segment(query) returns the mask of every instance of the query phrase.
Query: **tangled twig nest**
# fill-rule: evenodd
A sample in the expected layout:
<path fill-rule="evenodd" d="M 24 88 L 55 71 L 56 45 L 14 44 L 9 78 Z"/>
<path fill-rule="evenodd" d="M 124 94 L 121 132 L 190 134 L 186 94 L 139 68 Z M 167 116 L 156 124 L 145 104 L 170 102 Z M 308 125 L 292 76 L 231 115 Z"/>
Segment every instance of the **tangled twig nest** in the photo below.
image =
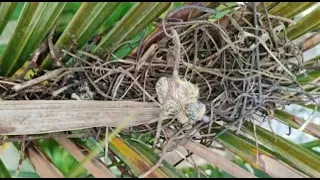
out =
<path fill-rule="evenodd" d="M 176 116 L 178 120 L 181 124 L 185 124 L 189 122 L 193 124 L 197 121 L 201 120 L 205 113 L 206 108 L 202 103 L 198 101 L 199 95 L 199 88 L 195 85 L 186 80 L 181 80 L 179 76 L 178 69 L 181 56 L 180 55 L 180 50 L 181 46 L 177 32 L 173 29 L 172 32 L 174 37 L 175 47 L 175 53 L 174 66 L 173 73 L 171 77 L 162 77 L 157 81 L 156 86 L 156 90 L 158 99 L 161 104 L 162 111 L 161 116 L 167 117 L 171 114 L 174 118 Z"/>
<path fill-rule="evenodd" d="M 120 60 L 113 55 L 108 55 L 109 59 L 102 59 L 84 51 L 79 51 L 75 54 L 62 50 L 76 61 L 73 67 L 65 68 L 63 72 L 56 76 L 47 84 L 39 84 L 31 86 L 18 92 L 13 92 L 9 88 L 0 95 L 3 100 L 21 99 L 47 99 L 60 100 L 84 98 L 113 101 L 131 100 L 144 102 L 151 101 L 164 104 L 166 91 L 162 93 L 160 89 L 169 84 L 166 78 L 173 77 L 175 58 L 179 59 L 179 66 L 178 71 L 174 76 L 179 76 L 189 86 L 188 90 L 194 93 L 192 98 L 188 97 L 185 101 L 189 103 L 201 103 L 199 107 L 191 106 L 187 108 L 198 108 L 199 116 L 190 113 L 183 117 L 179 116 L 180 122 L 172 120 L 172 116 L 163 122 L 162 128 L 181 129 L 190 117 L 197 119 L 205 113 L 209 123 L 202 123 L 197 130 L 203 137 L 202 142 L 210 143 L 216 135 L 213 130 L 216 126 L 215 122 L 223 121 L 237 126 L 239 131 L 243 121 L 257 114 L 271 115 L 276 107 L 294 103 L 303 103 L 315 100 L 312 95 L 305 92 L 300 84 L 294 78 L 303 71 L 302 66 L 303 60 L 302 53 L 299 48 L 286 38 L 285 29 L 291 21 L 284 18 L 274 16 L 263 13 L 257 13 L 257 17 L 245 8 L 223 17 L 224 23 L 215 22 L 208 20 L 195 19 L 185 22 L 175 22 L 163 21 L 163 28 L 167 36 L 151 46 L 140 58 L 134 57 Z M 144 132 L 155 133 L 157 125 L 155 124 L 149 127 L 141 126 L 129 129 L 123 132 Z M 179 42 L 169 33 L 171 29 L 177 32 Z M 206 106 L 205 112 L 200 108 L 202 103 Z M 171 87 L 173 92 L 181 92 Z M 256 18 L 256 23 L 250 22 Z M 178 42 L 180 48 L 175 48 Z"/>

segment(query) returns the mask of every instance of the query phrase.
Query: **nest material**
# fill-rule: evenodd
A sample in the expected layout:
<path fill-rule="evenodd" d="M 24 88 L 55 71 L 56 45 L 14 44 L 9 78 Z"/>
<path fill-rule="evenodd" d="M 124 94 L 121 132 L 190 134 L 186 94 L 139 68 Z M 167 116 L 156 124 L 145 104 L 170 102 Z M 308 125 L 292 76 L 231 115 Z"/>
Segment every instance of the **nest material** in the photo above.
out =
<path fill-rule="evenodd" d="M 176 117 L 181 124 L 185 124 L 189 122 L 193 124 L 197 121 L 201 120 L 204 115 L 206 110 L 205 105 L 198 101 L 199 95 L 199 89 L 197 86 L 186 80 L 181 80 L 178 72 L 179 64 L 181 56 L 180 55 L 180 44 L 179 37 L 176 31 L 172 30 L 174 38 L 175 46 L 175 63 L 172 76 L 170 77 L 162 77 L 157 81 L 156 85 L 156 89 L 158 100 L 161 105 L 161 116 L 167 117 L 171 116 Z"/>
<path fill-rule="evenodd" d="M 104 100 L 113 101 L 130 100 L 147 102 L 148 101 L 164 101 L 164 93 L 157 91 L 156 85 L 164 87 L 172 75 L 174 68 L 175 55 L 180 53 L 179 70 L 179 77 L 189 82 L 187 90 L 196 89 L 193 102 L 198 102 L 198 100 L 206 106 L 206 114 L 211 122 L 200 127 L 200 134 L 211 134 L 215 122 L 221 121 L 237 123 L 241 127 L 241 122 L 260 112 L 266 115 L 271 113 L 277 107 L 293 103 L 304 103 L 311 100 L 296 81 L 294 77 L 302 72 L 303 57 L 300 49 L 287 39 L 284 30 L 291 21 L 286 19 L 264 14 L 259 14 L 256 29 L 251 21 L 254 19 L 252 12 L 244 9 L 224 18 L 218 22 L 214 22 L 207 20 L 194 19 L 186 22 L 165 22 L 167 36 L 151 47 L 140 57 L 128 57 L 124 60 L 115 58 L 103 60 L 86 52 L 80 51 L 72 56 L 76 62 L 73 67 L 67 68 L 65 72 L 51 79 L 48 84 L 38 84 L 17 92 L 11 91 L 9 85 L 0 97 L 4 100 L 21 100 L 44 99 L 63 100 L 76 98 L 75 94 L 79 97 L 88 97 L 95 100 Z M 178 32 L 180 48 L 177 50 L 168 29 L 174 29 Z M 154 133 L 156 125 L 147 128 L 143 126 L 135 127 L 135 132 L 149 131 Z M 182 125 L 170 119 L 164 122 L 164 127 L 169 127 L 169 123 L 178 129 Z M 193 105 L 186 108 L 200 108 Z M 109 54 L 108 58 L 115 57 Z"/>

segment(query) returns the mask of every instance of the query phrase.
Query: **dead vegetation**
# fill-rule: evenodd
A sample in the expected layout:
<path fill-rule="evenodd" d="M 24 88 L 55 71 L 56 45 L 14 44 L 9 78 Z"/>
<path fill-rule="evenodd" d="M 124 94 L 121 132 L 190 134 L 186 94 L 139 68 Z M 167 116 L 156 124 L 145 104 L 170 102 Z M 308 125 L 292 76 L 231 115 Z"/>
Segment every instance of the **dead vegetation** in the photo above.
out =
<path fill-rule="evenodd" d="M 206 106 L 205 116 L 196 123 L 187 122 L 187 126 L 176 120 L 181 108 L 169 116 L 163 117 L 158 122 L 126 128 L 121 133 L 126 134 L 144 132 L 156 137 L 153 143 L 155 148 L 162 148 L 162 155 L 169 150 L 174 150 L 173 142 L 185 142 L 191 139 L 198 140 L 205 146 L 209 146 L 216 137 L 231 127 L 236 127 L 238 134 L 241 130 L 241 126 L 244 121 L 251 119 L 253 115 L 272 117 L 274 109 L 292 103 L 304 103 L 312 101 L 316 104 L 315 99 L 316 94 L 307 93 L 304 88 L 304 84 L 297 83 L 296 76 L 304 72 L 302 52 L 299 48 L 286 38 L 285 30 L 292 20 L 270 15 L 265 12 L 258 13 L 246 7 L 241 7 L 233 13 L 225 16 L 222 24 L 217 21 L 206 20 L 202 17 L 218 13 L 210 8 L 201 8 L 197 6 L 184 6 L 179 10 L 190 8 L 197 9 L 205 12 L 203 16 L 187 21 L 178 21 L 168 18 L 170 14 L 161 21 L 162 29 L 166 36 L 146 49 L 142 55 L 119 59 L 111 52 L 100 57 L 91 53 L 89 48 L 72 52 L 61 49 L 65 60 L 74 65 L 61 67 L 52 71 L 45 72 L 38 71 L 32 80 L 22 82 L 22 80 L 0 79 L 2 101 L 17 100 L 86 100 L 154 102 L 163 110 L 163 105 L 159 102 L 156 84 L 161 77 L 171 77 L 176 67 L 179 78 L 184 81 L 190 82 L 198 87 L 199 93 L 197 100 Z M 94 127 L 85 131 L 86 136 L 101 137 L 105 127 Z M 19 140 L 19 136 L 10 136 L 5 142 Z M 141 176 L 145 176 L 161 164 L 162 157 L 156 166 Z M 225 129 L 217 134 L 214 129 Z M 31 140 L 33 136 L 27 136 L 24 140 Z M 72 137 L 77 135 L 64 132 Z M 49 135 L 41 136 L 37 138 L 44 138 Z M 196 133 L 198 138 L 193 138 Z M 177 32 L 176 36 L 171 32 Z M 50 135 L 51 139 L 56 136 Z"/>

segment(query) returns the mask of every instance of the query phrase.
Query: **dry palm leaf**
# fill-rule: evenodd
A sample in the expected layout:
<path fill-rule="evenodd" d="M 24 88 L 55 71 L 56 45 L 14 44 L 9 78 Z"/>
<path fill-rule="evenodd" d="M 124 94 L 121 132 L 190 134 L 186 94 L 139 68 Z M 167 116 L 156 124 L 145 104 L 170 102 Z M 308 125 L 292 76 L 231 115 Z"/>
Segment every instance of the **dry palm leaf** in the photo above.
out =
<path fill-rule="evenodd" d="M 53 132 L 57 132 L 95 127 L 117 127 L 123 123 L 127 123 L 126 127 L 134 126 L 155 122 L 160 113 L 160 109 L 155 103 L 146 103 L 130 101 L 120 101 L 116 102 L 108 101 L 97 101 L 75 100 L 63 100 L 59 101 L 53 100 L 35 100 L 33 101 L 0 101 L 0 135 L 15 135 L 36 134 Z M 133 114 L 135 114 L 133 119 L 128 122 L 124 122 L 124 119 Z"/>

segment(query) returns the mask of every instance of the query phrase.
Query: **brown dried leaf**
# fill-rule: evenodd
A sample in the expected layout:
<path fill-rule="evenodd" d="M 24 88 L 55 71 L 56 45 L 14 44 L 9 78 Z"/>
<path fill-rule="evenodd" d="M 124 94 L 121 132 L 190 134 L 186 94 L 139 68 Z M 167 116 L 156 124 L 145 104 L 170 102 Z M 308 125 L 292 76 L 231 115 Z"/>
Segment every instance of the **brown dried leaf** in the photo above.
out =
<path fill-rule="evenodd" d="M 92 160 L 85 164 L 84 165 L 84 166 L 88 171 L 91 174 L 95 177 L 98 178 L 115 178 L 115 177 L 109 169 L 99 160 L 95 158 L 92 159 Z M 81 149 L 72 141 L 70 139 L 60 138 L 55 138 L 56 141 L 67 150 L 69 151 L 72 156 L 80 162 L 84 160 L 85 159 L 85 155 L 83 154 Z"/>
<path fill-rule="evenodd" d="M 65 131 L 95 127 L 116 127 L 124 123 L 124 119 L 132 114 L 136 113 L 133 119 L 129 120 L 128 124 L 124 125 L 127 127 L 135 126 L 151 122 L 155 122 L 159 116 L 160 112 L 160 108 L 154 103 L 127 101 L 97 101 L 75 100 L 44 100 L 22 101 L 0 101 L 0 135 L 19 135 L 34 134 Z"/>
<path fill-rule="evenodd" d="M 33 143 L 26 148 L 26 153 L 29 158 L 30 161 L 38 175 L 42 178 L 64 178 L 63 174 L 58 170 L 44 153 L 42 153 L 40 149 Z"/>

